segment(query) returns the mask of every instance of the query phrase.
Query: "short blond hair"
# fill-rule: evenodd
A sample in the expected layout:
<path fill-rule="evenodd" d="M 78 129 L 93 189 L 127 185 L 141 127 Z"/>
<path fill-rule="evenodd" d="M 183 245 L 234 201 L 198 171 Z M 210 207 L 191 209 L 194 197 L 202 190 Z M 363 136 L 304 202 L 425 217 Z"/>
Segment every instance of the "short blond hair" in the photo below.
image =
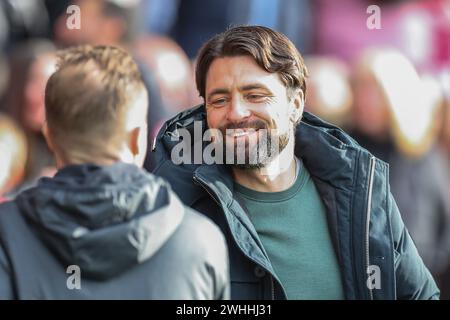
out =
<path fill-rule="evenodd" d="M 75 154 L 85 154 L 92 158 L 99 157 L 112 157 L 117 154 L 126 138 L 126 116 L 134 101 L 142 90 L 146 91 L 137 65 L 129 53 L 123 50 L 112 46 L 95 46 L 86 45 L 69 48 L 58 52 L 57 71 L 51 76 L 46 85 L 45 96 L 46 119 L 52 139 L 59 151 L 69 160 Z"/>

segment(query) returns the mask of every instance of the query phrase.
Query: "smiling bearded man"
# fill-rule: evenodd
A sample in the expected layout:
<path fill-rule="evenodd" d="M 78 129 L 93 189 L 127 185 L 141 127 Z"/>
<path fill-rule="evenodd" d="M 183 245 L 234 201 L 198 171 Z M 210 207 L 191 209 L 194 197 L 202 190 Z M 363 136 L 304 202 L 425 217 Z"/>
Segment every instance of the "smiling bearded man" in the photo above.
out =
<path fill-rule="evenodd" d="M 268 28 L 257 26 L 243 26 L 230 29 L 210 39 L 199 52 L 196 69 L 196 84 L 205 104 L 179 114 L 167 122 L 156 139 L 157 174 L 169 180 L 182 201 L 210 218 L 221 228 L 227 239 L 230 259 L 231 297 L 235 299 L 431 299 L 439 297 L 439 292 L 430 274 L 423 263 L 405 226 L 389 189 L 387 164 L 375 158 L 341 130 L 303 111 L 306 89 L 305 80 L 307 73 L 302 57 L 290 40 L 283 35 Z M 172 139 L 181 129 L 191 133 L 198 122 L 203 126 L 221 133 L 222 139 L 214 139 L 215 144 L 225 140 L 227 154 L 236 151 L 237 157 L 233 157 L 231 163 L 176 164 L 171 157 L 171 152 L 175 147 Z M 259 159 L 252 162 L 256 153 Z"/>

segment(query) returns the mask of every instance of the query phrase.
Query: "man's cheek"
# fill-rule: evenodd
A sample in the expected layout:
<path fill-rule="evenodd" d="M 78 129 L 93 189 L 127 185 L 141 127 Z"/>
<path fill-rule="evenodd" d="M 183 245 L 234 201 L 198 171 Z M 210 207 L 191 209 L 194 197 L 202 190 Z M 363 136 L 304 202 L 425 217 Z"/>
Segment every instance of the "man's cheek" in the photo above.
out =
<path fill-rule="evenodd" d="M 208 113 L 207 114 L 207 118 L 206 116 L 207 124 L 208 128 L 209 128 L 213 129 L 218 127 L 215 120 L 213 116 Z"/>
<path fill-rule="evenodd" d="M 215 128 L 217 129 L 223 127 L 226 122 L 226 118 L 225 113 L 224 113 L 220 110 L 208 110 L 206 116 L 207 124 L 209 128 Z"/>
<path fill-rule="evenodd" d="M 273 128 L 277 130 L 281 133 L 285 131 L 289 128 L 289 123 L 290 123 L 289 119 L 290 119 L 288 114 L 284 113 L 278 113 L 272 116 L 273 121 L 272 119 Z"/>

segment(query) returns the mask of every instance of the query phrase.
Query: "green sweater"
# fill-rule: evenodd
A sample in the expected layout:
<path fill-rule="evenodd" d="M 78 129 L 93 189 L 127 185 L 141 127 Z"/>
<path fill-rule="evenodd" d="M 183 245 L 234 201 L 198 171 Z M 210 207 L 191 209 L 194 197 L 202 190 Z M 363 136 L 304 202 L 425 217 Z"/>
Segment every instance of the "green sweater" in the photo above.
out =
<path fill-rule="evenodd" d="M 241 196 L 248 211 L 249 217 L 255 228 L 271 261 L 273 267 L 282 284 L 289 299 L 344 299 L 344 295 L 339 266 L 328 229 L 325 209 L 311 177 L 305 167 L 300 163 L 300 169 L 295 183 L 285 191 L 272 193 L 255 191 L 235 183 L 235 192 Z"/>

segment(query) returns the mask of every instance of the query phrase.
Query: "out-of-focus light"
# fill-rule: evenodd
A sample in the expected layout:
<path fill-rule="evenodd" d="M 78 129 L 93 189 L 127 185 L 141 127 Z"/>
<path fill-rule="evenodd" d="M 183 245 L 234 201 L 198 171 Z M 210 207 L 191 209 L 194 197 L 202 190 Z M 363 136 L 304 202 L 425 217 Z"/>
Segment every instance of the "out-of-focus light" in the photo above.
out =
<path fill-rule="evenodd" d="M 353 101 L 353 94 L 350 86 L 348 69 L 346 64 L 338 59 L 330 56 L 315 56 L 305 56 L 305 63 L 309 71 L 309 75 L 307 79 L 306 103 L 306 107 L 308 111 L 312 112 L 327 121 L 340 126 L 345 126 L 350 120 L 349 112 Z"/>
<path fill-rule="evenodd" d="M 15 155 L 17 155 L 19 151 L 19 147 L 18 146 L 12 135 L 6 134 L 0 136 L 0 154 L 2 155 L 0 158 L 0 191 L 4 185 L 7 183 L 10 177 L 11 170 L 13 166 Z"/>
<path fill-rule="evenodd" d="M 445 69 L 440 72 L 439 79 L 444 95 L 445 99 L 448 101 L 450 101 L 450 67 L 449 69 Z"/>
<path fill-rule="evenodd" d="M 443 3 L 443 12 L 445 16 L 446 16 L 449 21 L 450 19 L 450 0 L 448 0 Z"/>
<path fill-rule="evenodd" d="M 405 52 L 412 61 L 420 64 L 430 58 L 433 38 L 431 28 L 431 24 L 429 20 L 429 15 L 418 12 L 405 17 L 405 18 L 402 24 L 402 31 L 401 35 Z"/>
<path fill-rule="evenodd" d="M 393 117 L 394 129 L 394 135 L 399 143 L 399 147 L 404 151 L 412 155 L 418 155 L 422 153 L 429 147 L 431 139 L 431 132 L 434 127 L 434 119 L 436 103 L 435 99 L 439 90 L 435 83 L 431 81 L 422 81 L 411 62 L 404 56 L 400 53 L 394 50 L 385 49 L 377 52 L 373 55 L 373 61 L 372 65 L 373 71 L 381 86 L 387 99 Z"/>
<path fill-rule="evenodd" d="M 341 108 L 343 104 L 345 104 L 348 98 L 349 87 L 338 74 L 325 68 L 323 68 L 318 72 L 316 81 L 320 84 L 316 88 L 318 97 L 328 109 L 332 112 L 336 110 Z"/>
<path fill-rule="evenodd" d="M 156 62 L 157 68 L 162 79 L 164 81 L 167 83 L 180 83 L 184 82 L 188 75 L 186 68 L 183 62 L 177 54 L 173 53 L 164 53 L 157 56 Z"/>

